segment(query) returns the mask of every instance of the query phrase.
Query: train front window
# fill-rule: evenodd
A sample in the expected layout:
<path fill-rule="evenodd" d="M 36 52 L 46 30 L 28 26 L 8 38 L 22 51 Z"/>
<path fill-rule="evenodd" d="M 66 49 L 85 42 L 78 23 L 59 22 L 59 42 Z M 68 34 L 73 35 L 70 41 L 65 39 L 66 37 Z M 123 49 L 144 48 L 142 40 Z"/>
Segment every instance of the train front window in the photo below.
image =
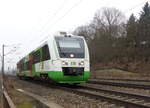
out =
<path fill-rule="evenodd" d="M 84 48 L 84 43 L 83 39 L 79 38 L 67 37 L 55 37 L 59 52 L 60 57 L 63 58 L 84 58 L 84 51 L 85 53 Z"/>
<path fill-rule="evenodd" d="M 81 47 L 78 41 L 69 40 L 65 40 L 64 42 L 64 40 L 60 40 L 59 42 L 59 46 L 62 48 L 81 48 Z"/>

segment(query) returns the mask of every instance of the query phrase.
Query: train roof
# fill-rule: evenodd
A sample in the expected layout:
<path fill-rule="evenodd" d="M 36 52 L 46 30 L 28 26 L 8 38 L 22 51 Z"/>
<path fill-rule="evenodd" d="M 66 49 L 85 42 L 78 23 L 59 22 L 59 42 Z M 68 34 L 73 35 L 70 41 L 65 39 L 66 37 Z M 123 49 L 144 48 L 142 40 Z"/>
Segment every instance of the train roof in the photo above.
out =
<path fill-rule="evenodd" d="M 81 39 L 85 38 L 83 36 L 79 36 L 70 34 L 64 35 L 66 34 L 63 35 L 56 34 L 52 35 L 47 36 L 47 38 L 46 38 L 42 41 L 41 41 L 40 45 L 31 52 L 29 53 L 32 53 L 36 51 L 40 48 L 43 47 L 47 42 L 48 44 L 48 41 L 54 40 L 55 37 L 68 37 L 79 38 L 83 38 Z"/>
<path fill-rule="evenodd" d="M 47 43 L 48 43 L 48 41 L 54 40 L 55 37 L 67 37 L 80 38 L 84 39 L 84 37 L 83 36 L 79 36 L 71 34 L 67 34 L 66 32 L 58 32 L 60 33 L 55 33 L 57 34 L 47 36 L 46 38 L 39 43 L 40 45 L 30 52 L 25 56 L 16 63 L 18 63 L 25 60 L 29 57 L 29 54 L 31 54 L 38 50 L 38 49 L 42 47 Z"/>

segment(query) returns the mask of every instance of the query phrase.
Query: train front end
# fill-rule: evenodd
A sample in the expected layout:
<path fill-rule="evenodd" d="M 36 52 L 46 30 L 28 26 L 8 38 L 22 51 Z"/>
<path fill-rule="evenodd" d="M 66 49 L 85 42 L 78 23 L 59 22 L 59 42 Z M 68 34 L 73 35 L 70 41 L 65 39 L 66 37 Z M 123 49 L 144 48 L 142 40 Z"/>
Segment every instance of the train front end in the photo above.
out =
<path fill-rule="evenodd" d="M 90 70 L 89 53 L 88 48 L 86 42 L 84 38 L 80 36 L 65 35 L 63 36 L 55 36 L 55 51 L 56 57 L 57 59 L 53 61 L 53 63 L 55 66 L 55 75 L 53 75 L 53 78 L 56 82 L 61 83 L 77 84 L 85 82 L 89 79 L 90 74 Z"/>

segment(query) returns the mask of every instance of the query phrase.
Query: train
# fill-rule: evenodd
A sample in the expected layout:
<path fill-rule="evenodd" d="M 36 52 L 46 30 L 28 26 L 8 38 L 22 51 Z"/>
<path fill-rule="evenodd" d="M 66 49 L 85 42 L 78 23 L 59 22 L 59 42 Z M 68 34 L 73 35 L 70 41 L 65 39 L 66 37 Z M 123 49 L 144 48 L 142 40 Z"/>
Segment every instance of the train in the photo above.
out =
<path fill-rule="evenodd" d="M 65 32 L 61 32 L 56 35 L 51 35 L 34 50 L 17 62 L 17 75 L 20 79 L 28 77 L 31 78 L 39 78 L 45 80 L 50 80 L 57 83 L 72 84 L 78 84 L 82 83 L 87 82 L 90 76 L 90 66 L 89 53 L 88 46 L 83 36 L 78 36 L 70 34 L 68 34 Z"/>

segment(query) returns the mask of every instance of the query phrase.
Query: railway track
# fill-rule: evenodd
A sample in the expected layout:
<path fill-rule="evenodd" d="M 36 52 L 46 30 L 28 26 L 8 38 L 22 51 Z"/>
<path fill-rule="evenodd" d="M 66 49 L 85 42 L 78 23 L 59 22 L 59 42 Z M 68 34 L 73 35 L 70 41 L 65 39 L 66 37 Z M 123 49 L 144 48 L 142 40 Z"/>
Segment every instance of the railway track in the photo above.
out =
<path fill-rule="evenodd" d="M 63 90 L 75 93 L 83 96 L 87 96 L 91 98 L 98 99 L 102 100 L 109 101 L 118 105 L 120 105 L 124 106 L 128 108 L 150 108 L 150 97 L 148 96 L 141 95 L 135 94 L 133 94 L 117 91 L 105 89 L 96 88 L 85 86 L 77 86 L 77 88 L 71 88 L 59 86 L 58 88 Z"/>
<path fill-rule="evenodd" d="M 125 82 L 113 81 L 99 80 L 89 80 L 88 83 L 94 84 L 107 85 L 113 86 L 124 87 L 132 88 L 141 89 L 145 89 L 150 90 L 150 84 L 141 84 L 143 83 L 139 84 L 141 83 L 138 84 L 138 82 L 136 83 L 129 82 L 131 83 L 127 82 Z"/>
<path fill-rule="evenodd" d="M 92 87 L 84 86 L 84 89 L 86 89 L 98 92 L 103 95 L 110 98 L 116 102 L 118 103 L 118 102 L 125 105 L 129 105 L 133 106 L 132 105 L 137 107 L 141 107 L 150 108 L 150 96 L 141 95 L 137 94 L 134 94 L 123 92 L 118 91 L 114 90 L 105 89 Z"/>
<path fill-rule="evenodd" d="M 136 79 L 122 79 L 116 78 L 118 79 L 114 78 L 97 78 L 97 80 L 101 80 L 112 81 L 110 80 L 115 81 L 125 81 L 138 82 L 150 82 L 150 80 L 144 80 L 142 79 L 143 80 L 138 79 L 140 80 Z M 92 78 L 91 80 L 93 80 Z"/>
<path fill-rule="evenodd" d="M 47 83 L 44 82 L 44 83 L 37 81 L 39 82 L 33 81 L 29 82 L 32 83 L 39 84 L 43 86 L 55 88 L 59 89 L 76 94 L 87 97 L 94 99 L 104 100 L 105 101 L 110 102 L 117 105 L 124 106 L 126 108 L 150 108 L 150 97 L 148 96 L 143 95 L 133 94 L 117 91 L 107 89 L 103 89 L 99 88 L 80 85 L 74 86 L 62 85 L 64 86 L 57 84 L 51 85 Z"/>
<path fill-rule="evenodd" d="M 101 99 L 99 100 L 109 101 L 118 105 L 124 106 L 130 108 L 150 108 L 150 97 L 148 96 L 133 94 L 122 92 L 112 90 L 96 88 L 85 86 L 77 85 L 79 86 L 74 86 L 62 85 L 64 86 L 57 84 L 59 85 L 55 84 L 57 85 L 52 85 L 44 84 L 45 86 L 52 87 L 63 90 L 74 93 L 80 95 L 95 99 Z M 41 84 L 43 85 L 42 82 Z"/>

